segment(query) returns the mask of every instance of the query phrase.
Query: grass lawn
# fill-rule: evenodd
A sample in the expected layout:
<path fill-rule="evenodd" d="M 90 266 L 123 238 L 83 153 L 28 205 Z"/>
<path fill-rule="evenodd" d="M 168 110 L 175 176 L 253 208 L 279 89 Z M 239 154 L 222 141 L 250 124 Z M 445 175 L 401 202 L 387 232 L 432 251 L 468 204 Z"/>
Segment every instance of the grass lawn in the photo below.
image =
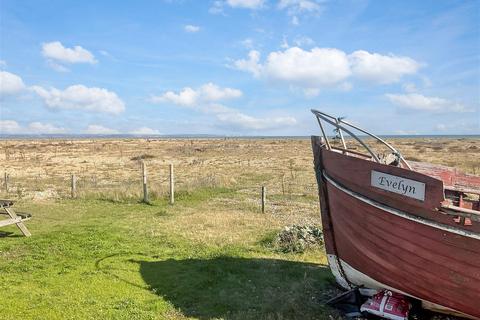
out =
<path fill-rule="evenodd" d="M 179 194 L 175 206 L 169 206 L 165 200 L 159 200 L 150 205 L 129 201 L 115 202 L 100 200 L 63 200 L 40 202 L 19 202 L 18 208 L 33 213 L 34 218 L 26 224 L 34 236 L 28 238 L 22 237 L 15 226 L 2 228 L 0 240 L 0 265 L 1 319 L 290 319 L 328 319 L 333 312 L 324 306 L 324 302 L 332 296 L 333 278 L 327 268 L 324 253 L 317 251 L 300 254 L 282 254 L 265 245 L 264 239 L 290 221 L 281 221 L 270 215 L 263 215 L 251 206 L 240 206 L 235 201 L 240 195 L 229 189 L 203 189 L 190 193 Z"/>

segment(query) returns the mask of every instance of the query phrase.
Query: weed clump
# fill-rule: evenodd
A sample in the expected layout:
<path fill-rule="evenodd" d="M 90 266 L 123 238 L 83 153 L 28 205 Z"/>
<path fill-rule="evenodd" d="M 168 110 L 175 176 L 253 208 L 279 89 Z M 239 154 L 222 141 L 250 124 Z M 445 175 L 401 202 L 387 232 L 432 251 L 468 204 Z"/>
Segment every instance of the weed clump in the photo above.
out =
<path fill-rule="evenodd" d="M 323 234 L 321 228 L 317 226 L 313 225 L 293 225 L 291 226 L 286 226 L 283 230 L 279 232 L 274 242 L 275 247 L 280 251 L 287 253 L 291 252 L 296 253 L 301 253 L 307 250 L 315 248 L 320 248 L 324 244 Z"/>

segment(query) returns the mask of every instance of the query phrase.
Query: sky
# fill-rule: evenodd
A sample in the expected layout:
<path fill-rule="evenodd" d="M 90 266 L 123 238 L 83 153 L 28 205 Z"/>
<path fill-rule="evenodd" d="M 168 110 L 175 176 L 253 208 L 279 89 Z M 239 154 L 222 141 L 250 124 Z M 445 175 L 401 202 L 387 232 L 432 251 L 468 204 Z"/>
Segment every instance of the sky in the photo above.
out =
<path fill-rule="evenodd" d="M 400 1 L 252 0 L 86 1 L 0 0 L 0 134 L 130 134 L 303 135 L 319 134 L 319 128 L 309 109 L 314 108 L 346 119 L 374 133 L 399 135 L 426 134 L 480 134 L 480 1 Z"/>

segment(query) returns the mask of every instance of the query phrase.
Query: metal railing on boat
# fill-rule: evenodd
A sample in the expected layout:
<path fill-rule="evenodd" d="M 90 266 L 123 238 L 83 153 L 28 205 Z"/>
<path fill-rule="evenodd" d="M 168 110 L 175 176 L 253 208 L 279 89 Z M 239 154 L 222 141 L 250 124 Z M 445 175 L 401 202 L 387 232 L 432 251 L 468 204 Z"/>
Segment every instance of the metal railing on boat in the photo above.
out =
<path fill-rule="evenodd" d="M 347 152 L 355 153 L 347 148 L 343 132 L 347 133 L 351 137 L 361 144 L 368 152 L 371 156 L 372 159 L 379 163 L 381 163 L 379 156 L 361 139 L 352 131 L 355 130 L 372 138 L 386 146 L 397 157 L 400 162 L 404 164 L 406 168 L 412 170 L 412 168 L 400 152 L 387 142 L 381 138 L 357 126 L 346 121 L 341 117 L 335 117 L 326 113 L 311 108 L 311 111 L 316 117 L 320 127 L 323 136 L 325 140 L 326 146 L 329 150 L 335 149 Z M 343 148 L 332 147 L 329 140 L 322 123 L 322 120 L 335 127 L 341 141 Z"/>

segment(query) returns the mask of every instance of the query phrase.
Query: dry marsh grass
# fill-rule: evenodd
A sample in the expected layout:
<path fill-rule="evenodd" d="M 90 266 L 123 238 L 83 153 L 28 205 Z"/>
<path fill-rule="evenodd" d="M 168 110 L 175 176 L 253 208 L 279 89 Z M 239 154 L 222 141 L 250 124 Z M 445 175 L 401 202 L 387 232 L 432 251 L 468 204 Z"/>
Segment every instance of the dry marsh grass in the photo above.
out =
<path fill-rule="evenodd" d="M 44 198 L 69 196 L 70 174 L 75 174 L 78 178 L 78 191 L 80 195 L 88 196 L 120 198 L 141 196 L 139 160 L 143 160 L 147 165 L 149 185 L 153 196 L 163 196 L 168 190 L 168 164 L 173 163 L 175 170 L 177 189 L 190 191 L 200 187 L 233 187 L 239 189 L 257 188 L 261 185 L 266 185 L 270 194 L 293 194 L 316 196 L 316 188 L 312 165 L 312 158 L 309 139 L 110 139 L 86 140 L 1 140 L 0 161 L 3 165 L 3 170 L 9 174 L 11 191 L 18 196 Z M 470 138 L 410 138 L 388 140 L 410 160 L 431 162 L 456 167 L 468 173 L 480 174 L 480 139 Z M 347 140 L 349 145 L 361 150 L 360 146 Z"/>

